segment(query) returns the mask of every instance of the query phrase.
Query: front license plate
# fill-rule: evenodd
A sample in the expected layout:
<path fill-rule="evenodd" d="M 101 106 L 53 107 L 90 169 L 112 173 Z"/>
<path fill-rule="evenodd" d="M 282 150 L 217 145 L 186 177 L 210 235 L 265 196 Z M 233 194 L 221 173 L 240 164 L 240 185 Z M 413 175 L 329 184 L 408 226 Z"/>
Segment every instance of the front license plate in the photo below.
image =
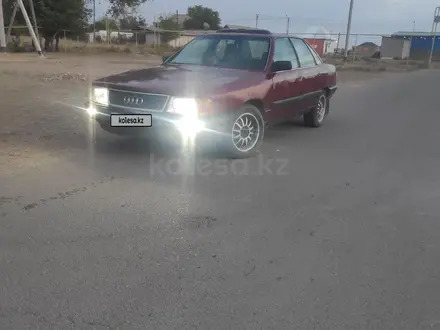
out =
<path fill-rule="evenodd" d="M 110 122 L 112 127 L 151 127 L 152 125 L 152 115 L 150 114 L 142 114 L 144 115 L 132 114 L 123 115 L 117 114 L 112 114 L 110 118 Z"/>

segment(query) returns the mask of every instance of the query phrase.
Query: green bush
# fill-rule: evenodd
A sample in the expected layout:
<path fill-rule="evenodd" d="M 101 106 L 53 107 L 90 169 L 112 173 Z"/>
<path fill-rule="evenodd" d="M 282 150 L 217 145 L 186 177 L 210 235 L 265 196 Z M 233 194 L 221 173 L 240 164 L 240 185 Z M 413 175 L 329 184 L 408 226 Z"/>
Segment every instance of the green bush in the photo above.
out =
<path fill-rule="evenodd" d="M 8 52 L 18 53 L 21 52 L 26 52 L 26 51 L 25 47 L 21 45 L 11 41 L 12 42 L 8 42 L 7 47 L 6 46 Z"/>

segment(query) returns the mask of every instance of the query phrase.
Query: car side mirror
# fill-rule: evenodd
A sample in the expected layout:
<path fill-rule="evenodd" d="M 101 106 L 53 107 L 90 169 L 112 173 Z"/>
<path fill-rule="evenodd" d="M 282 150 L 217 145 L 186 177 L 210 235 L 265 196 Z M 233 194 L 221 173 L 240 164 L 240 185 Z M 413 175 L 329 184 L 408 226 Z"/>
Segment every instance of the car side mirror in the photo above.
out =
<path fill-rule="evenodd" d="M 291 61 L 276 61 L 272 63 L 271 70 L 273 72 L 285 71 L 292 70 L 292 65 Z"/>
<path fill-rule="evenodd" d="M 163 56 L 162 61 L 162 63 L 164 63 L 172 56 L 168 55 L 164 55 L 166 56 Z"/>

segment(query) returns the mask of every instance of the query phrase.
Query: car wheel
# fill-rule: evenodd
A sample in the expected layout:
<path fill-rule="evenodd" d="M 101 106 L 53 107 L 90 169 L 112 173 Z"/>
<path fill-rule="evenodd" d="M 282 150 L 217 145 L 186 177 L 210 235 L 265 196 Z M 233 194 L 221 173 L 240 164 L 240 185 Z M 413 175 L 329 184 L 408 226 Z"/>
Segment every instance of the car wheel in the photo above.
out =
<path fill-rule="evenodd" d="M 261 145 L 264 135 L 264 120 L 258 108 L 250 104 L 245 104 L 236 112 L 226 124 L 223 130 L 223 136 L 221 139 L 220 148 L 222 152 L 226 152 L 227 156 L 231 158 L 246 158 L 255 154 Z"/>
<path fill-rule="evenodd" d="M 329 101 L 325 93 L 322 93 L 319 97 L 316 105 L 310 111 L 305 114 L 304 115 L 304 122 L 305 126 L 310 127 L 320 127 L 323 123 L 325 118 L 328 113 L 329 107 Z"/>

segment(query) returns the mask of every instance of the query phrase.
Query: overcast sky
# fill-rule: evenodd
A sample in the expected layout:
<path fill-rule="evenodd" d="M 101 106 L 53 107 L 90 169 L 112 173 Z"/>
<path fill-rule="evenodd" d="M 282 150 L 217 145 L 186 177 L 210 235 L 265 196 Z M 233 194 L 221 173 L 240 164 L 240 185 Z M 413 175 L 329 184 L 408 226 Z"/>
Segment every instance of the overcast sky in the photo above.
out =
<path fill-rule="evenodd" d="M 244 0 L 202 0 L 194 2 L 189 0 L 155 0 L 142 6 L 140 12 L 150 24 L 158 15 L 174 12 L 185 13 L 189 6 L 200 4 L 217 10 L 220 14 L 223 25 L 228 24 L 255 26 L 255 15 L 260 14 L 259 28 L 267 28 L 274 32 L 286 32 L 286 15 L 291 16 L 290 33 L 299 33 L 306 32 L 322 27 L 333 33 L 345 32 L 348 14 L 349 0 L 272 0 L 268 1 Z M 401 30 L 409 31 L 413 30 L 413 21 L 416 21 L 416 31 L 431 31 L 435 6 L 440 6 L 440 0 L 355 0 L 353 14 L 352 33 L 368 33 L 387 34 Z M 101 16 L 105 12 L 107 4 L 104 0 L 96 0 L 101 2 L 97 9 L 97 16 Z"/>

